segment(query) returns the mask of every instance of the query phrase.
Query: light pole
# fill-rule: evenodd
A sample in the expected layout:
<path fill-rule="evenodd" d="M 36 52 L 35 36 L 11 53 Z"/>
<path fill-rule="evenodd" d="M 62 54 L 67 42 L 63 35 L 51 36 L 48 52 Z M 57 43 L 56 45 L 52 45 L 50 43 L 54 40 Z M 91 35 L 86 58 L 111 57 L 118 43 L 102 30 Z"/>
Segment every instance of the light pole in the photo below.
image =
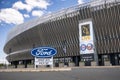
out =
<path fill-rule="evenodd" d="M 64 57 L 64 65 L 67 65 L 65 64 L 65 60 L 66 48 L 66 40 L 63 41 L 63 45 Z"/>

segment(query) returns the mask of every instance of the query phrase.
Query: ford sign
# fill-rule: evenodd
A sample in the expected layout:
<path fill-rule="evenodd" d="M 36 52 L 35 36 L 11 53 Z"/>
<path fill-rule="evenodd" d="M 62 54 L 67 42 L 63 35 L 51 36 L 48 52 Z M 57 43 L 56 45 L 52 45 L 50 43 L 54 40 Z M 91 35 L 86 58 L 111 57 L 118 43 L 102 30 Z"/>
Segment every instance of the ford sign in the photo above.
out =
<path fill-rule="evenodd" d="M 54 56 L 57 52 L 56 49 L 49 47 L 37 47 L 39 48 L 34 48 L 31 52 L 31 54 L 35 57 L 42 57 L 40 58 L 44 57 L 42 58 L 46 57 L 50 57 Z"/>

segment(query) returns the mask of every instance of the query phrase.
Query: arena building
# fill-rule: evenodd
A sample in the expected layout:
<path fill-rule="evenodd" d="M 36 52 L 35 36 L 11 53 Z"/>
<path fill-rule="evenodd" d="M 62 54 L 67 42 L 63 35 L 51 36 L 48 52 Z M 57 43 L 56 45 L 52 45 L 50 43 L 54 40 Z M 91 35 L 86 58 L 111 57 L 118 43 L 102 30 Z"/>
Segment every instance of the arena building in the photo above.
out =
<path fill-rule="evenodd" d="M 96 56 L 95 56 L 97 63 L 97 65 L 101 66 L 108 65 L 120 65 L 120 1 L 118 0 L 97 0 L 99 1 L 94 1 L 87 3 L 82 4 L 65 9 L 62 10 L 54 13 L 48 14 L 36 19 L 30 21 L 19 25 L 15 27 L 9 32 L 6 43 L 4 47 L 4 52 L 8 55 L 7 58 L 8 61 L 17 68 L 18 67 L 17 65 L 23 64 L 25 68 L 28 67 L 28 64 L 33 64 L 34 62 L 34 58 L 31 54 L 31 49 L 35 48 L 36 47 L 46 46 L 55 48 L 57 50 L 57 54 L 54 57 L 54 62 L 55 66 L 59 66 L 58 63 L 66 62 L 64 63 L 69 66 L 71 66 L 68 64 L 72 62 L 76 65 L 74 66 L 82 66 L 81 62 L 86 62 L 82 65 L 84 65 L 88 66 L 93 65 L 94 61 L 85 61 L 81 59 L 80 47 L 79 34 L 79 25 L 81 21 L 85 22 L 83 21 L 91 20 L 93 25 L 94 41 L 94 47 Z M 66 53 L 64 52 L 64 48 L 66 49 Z"/>

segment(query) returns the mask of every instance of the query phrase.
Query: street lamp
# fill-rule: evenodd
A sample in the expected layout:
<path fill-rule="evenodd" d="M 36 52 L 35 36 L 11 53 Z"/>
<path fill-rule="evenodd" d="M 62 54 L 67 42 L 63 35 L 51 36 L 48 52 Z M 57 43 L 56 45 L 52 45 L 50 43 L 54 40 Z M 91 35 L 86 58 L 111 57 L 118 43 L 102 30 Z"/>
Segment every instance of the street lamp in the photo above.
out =
<path fill-rule="evenodd" d="M 63 41 L 63 45 L 64 57 L 64 65 L 67 65 L 65 64 L 65 60 L 66 48 L 66 40 Z"/>

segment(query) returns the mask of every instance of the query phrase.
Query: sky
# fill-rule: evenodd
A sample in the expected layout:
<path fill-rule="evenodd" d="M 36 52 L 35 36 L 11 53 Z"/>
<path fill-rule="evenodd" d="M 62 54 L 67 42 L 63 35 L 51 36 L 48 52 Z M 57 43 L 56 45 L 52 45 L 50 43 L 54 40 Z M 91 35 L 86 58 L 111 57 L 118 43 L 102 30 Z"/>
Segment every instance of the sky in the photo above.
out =
<path fill-rule="evenodd" d="M 42 16 L 46 14 L 58 11 L 62 9 L 66 8 L 80 4 L 91 1 L 89 0 L 0 0 L 0 62 L 3 61 L 5 61 L 5 57 L 8 56 L 4 53 L 3 49 L 6 42 L 7 36 L 7 35 L 9 31 L 10 30 L 17 25 L 21 24 L 28 21 Z"/>

